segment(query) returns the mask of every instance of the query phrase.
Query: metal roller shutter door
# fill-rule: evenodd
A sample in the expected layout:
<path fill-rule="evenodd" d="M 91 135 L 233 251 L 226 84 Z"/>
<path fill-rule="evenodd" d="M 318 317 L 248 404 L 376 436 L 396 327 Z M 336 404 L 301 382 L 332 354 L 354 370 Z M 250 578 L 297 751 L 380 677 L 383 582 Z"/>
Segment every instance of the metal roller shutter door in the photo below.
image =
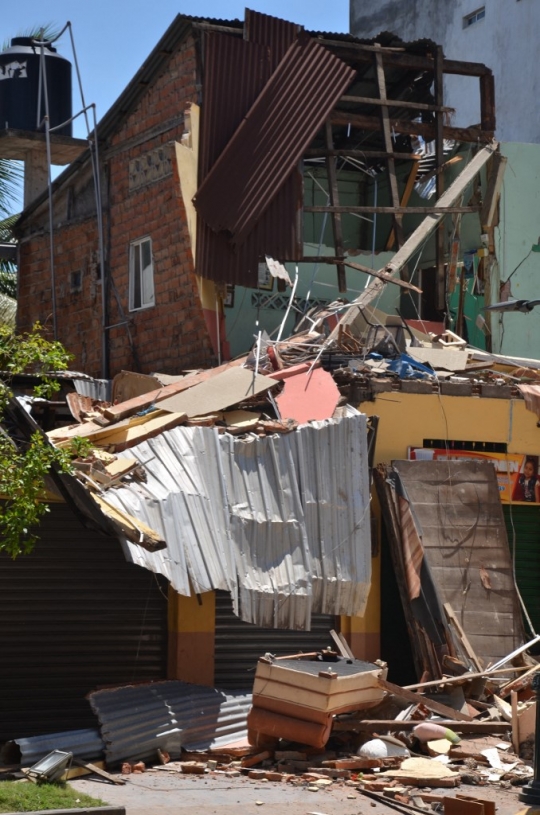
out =
<path fill-rule="evenodd" d="M 516 551 L 515 563 L 517 584 L 535 631 L 540 632 L 540 506 L 533 504 L 528 506 L 503 504 L 503 509 L 511 552 L 513 548 L 514 531 L 515 531 Z M 525 620 L 525 625 L 527 632 L 529 628 Z"/>
<path fill-rule="evenodd" d="M 244 622 L 233 614 L 231 597 L 227 592 L 216 591 L 215 669 L 215 686 L 223 688 L 251 688 L 253 684 L 254 672 L 258 658 L 267 652 L 280 655 L 319 650 L 333 644 L 328 632 L 336 626 L 336 618 L 331 615 L 313 615 L 312 620 L 312 630 L 308 632 L 263 628 Z"/>
<path fill-rule="evenodd" d="M 139 567 L 125 561 L 119 541 L 84 528 L 67 505 L 52 505 L 40 528 L 41 539 L 31 554 L 13 559 L 0 554 L 0 604 L 2 624 L 0 631 L 0 740 L 96 726 L 96 720 L 85 697 L 88 692 L 100 686 L 166 678 L 167 630 L 167 582 Z"/>

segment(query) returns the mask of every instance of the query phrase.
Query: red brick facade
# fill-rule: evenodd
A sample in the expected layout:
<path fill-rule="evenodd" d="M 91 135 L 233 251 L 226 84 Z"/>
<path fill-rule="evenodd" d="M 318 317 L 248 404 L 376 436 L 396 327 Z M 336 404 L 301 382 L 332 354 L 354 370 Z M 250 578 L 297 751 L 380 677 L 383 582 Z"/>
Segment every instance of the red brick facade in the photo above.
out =
<path fill-rule="evenodd" d="M 140 100 L 102 148 L 105 254 L 109 279 L 108 314 L 108 336 L 111 377 L 123 369 L 169 373 L 212 364 L 214 356 L 199 297 L 182 198 L 172 150 L 172 169 L 153 180 L 130 186 L 130 162 L 147 156 L 149 152 L 180 140 L 183 132 L 182 114 L 188 101 L 197 101 L 197 71 L 195 42 L 189 36 L 170 58 L 164 71 L 155 77 Z M 101 288 L 96 220 L 92 198 L 90 162 L 67 178 L 55 195 L 55 268 L 58 339 L 76 356 L 72 367 L 98 377 L 102 376 L 102 327 Z M 22 220 L 20 235 L 19 282 L 19 330 L 26 330 L 38 319 L 52 332 L 52 307 L 47 212 L 45 203 Z M 152 238 L 155 305 L 139 311 L 129 311 L 129 243 L 145 237 Z M 129 326 L 117 324 L 129 320 Z"/>

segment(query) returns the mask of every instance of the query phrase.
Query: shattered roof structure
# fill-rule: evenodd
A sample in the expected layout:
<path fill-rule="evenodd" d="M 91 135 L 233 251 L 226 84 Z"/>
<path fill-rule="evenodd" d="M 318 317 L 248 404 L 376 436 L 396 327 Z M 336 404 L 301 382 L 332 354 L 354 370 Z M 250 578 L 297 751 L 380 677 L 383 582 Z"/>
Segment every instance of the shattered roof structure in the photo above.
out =
<path fill-rule="evenodd" d="M 441 49 L 429 40 L 406 44 L 387 34 L 369 42 L 330 34 L 310 34 L 288 22 L 247 10 L 242 40 L 234 28 L 213 30 L 210 22 L 204 30 L 205 74 L 198 190 L 194 201 L 199 215 L 197 230 L 197 270 L 202 276 L 219 282 L 255 285 L 254 274 L 259 260 L 266 254 L 284 261 L 304 260 L 302 213 L 329 214 L 333 223 L 335 256 L 316 258 L 320 262 L 337 264 L 340 291 L 346 291 L 344 264 L 348 253 L 343 242 L 343 218 L 350 214 L 392 214 L 398 246 L 403 243 L 402 215 L 407 209 L 399 198 L 396 177 L 396 164 L 415 161 L 410 136 L 434 142 L 436 167 L 443 166 L 445 140 L 487 143 L 493 138 L 495 123 L 492 72 L 484 65 L 444 60 Z M 387 166 L 391 192 L 390 207 L 364 206 L 340 202 L 336 174 L 339 161 L 369 174 Z M 480 78 L 481 125 L 473 128 L 452 128 L 445 122 L 450 110 L 444 107 L 442 82 L 445 72 Z M 305 169 L 320 164 L 326 167 L 329 199 L 325 205 L 310 206 L 303 198 L 303 175 L 298 162 L 302 161 Z M 228 88 L 236 87 L 234 103 L 229 99 Z M 443 191 L 439 172 L 436 191 Z"/>
<path fill-rule="evenodd" d="M 64 474 L 61 486 L 72 502 L 90 501 L 91 518 L 102 515 L 108 533 L 113 530 L 123 543 L 128 560 L 166 577 L 177 592 L 186 596 L 222 588 L 231 594 L 234 610 L 245 621 L 268 627 L 309 630 L 312 614 L 361 614 L 365 608 L 371 580 L 371 550 L 369 502 L 368 433 L 366 417 L 351 406 L 336 408 L 340 395 L 329 374 L 318 368 L 314 378 L 307 365 L 268 375 L 257 374 L 235 365 L 189 376 L 111 407 L 78 400 L 72 405 L 80 423 L 48 432 L 50 442 L 69 450 L 73 437 L 86 438 L 94 450 L 88 460 L 74 462 L 76 478 Z M 312 412 L 303 404 L 303 424 L 293 418 L 263 419 L 260 412 L 270 390 L 286 390 L 294 386 L 297 379 L 309 395 L 312 382 L 319 402 L 311 396 Z M 214 413 L 218 397 L 217 410 L 240 403 L 252 408 Z M 183 398 L 184 412 L 178 412 L 174 400 Z M 321 401 L 321 388 L 331 396 Z M 141 387 L 141 379 L 134 375 L 135 387 Z M 287 408 L 294 415 L 294 398 Z M 156 380 L 148 376 L 147 388 Z"/>
<path fill-rule="evenodd" d="M 367 601 L 371 569 L 371 552 L 369 544 L 369 479 L 367 465 L 366 419 L 351 408 L 347 417 L 302 425 L 292 433 L 242 439 L 207 428 L 176 428 L 121 455 L 134 457 L 147 468 L 146 484 L 118 488 L 108 495 L 111 503 L 160 532 L 168 547 L 152 555 L 134 544 L 127 544 L 132 561 L 165 575 L 178 593 L 190 595 L 215 589 L 226 589 L 231 593 L 235 610 L 246 621 L 263 626 L 308 629 L 311 613 L 362 614 Z"/>

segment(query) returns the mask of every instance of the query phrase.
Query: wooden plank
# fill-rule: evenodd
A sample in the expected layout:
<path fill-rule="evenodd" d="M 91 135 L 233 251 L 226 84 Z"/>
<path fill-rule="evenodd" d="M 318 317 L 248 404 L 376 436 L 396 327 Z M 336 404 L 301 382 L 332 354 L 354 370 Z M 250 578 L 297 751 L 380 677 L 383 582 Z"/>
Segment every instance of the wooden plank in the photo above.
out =
<path fill-rule="evenodd" d="M 451 623 L 464 650 L 464 651 L 476 669 L 481 672 L 483 668 L 481 662 L 477 656 L 460 624 L 454 611 L 450 603 L 443 603 L 444 610 L 449 622 Z"/>
<path fill-rule="evenodd" d="M 534 736 L 536 728 L 536 701 L 517 714 L 518 740 L 520 744 Z"/>
<path fill-rule="evenodd" d="M 181 424 L 184 424 L 187 418 L 185 413 L 173 412 L 169 413 L 160 411 L 156 411 L 157 416 L 152 414 L 144 418 L 147 420 L 124 428 L 117 429 L 116 433 L 113 432 L 100 439 L 99 446 L 113 447 L 115 452 L 120 452 L 130 448 L 144 441 L 154 437 Z M 89 440 L 93 441 L 94 437 L 90 435 Z"/>
<path fill-rule="evenodd" d="M 166 542 L 152 529 L 143 522 L 131 516 L 108 502 L 105 497 L 91 492 L 92 497 L 99 506 L 101 510 L 122 533 L 128 540 L 141 546 L 151 552 L 160 550 L 166 548 Z"/>
<path fill-rule="evenodd" d="M 446 705 L 406 689 L 382 679 L 378 678 L 378 683 L 379 687 L 396 696 L 414 704 L 422 704 L 428 709 L 440 715 L 455 721 L 473 721 L 473 717 L 455 710 Z"/>
<path fill-rule="evenodd" d="M 350 647 L 349 644 L 344 636 L 340 631 L 338 634 L 339 638 L 350 659 L 354 660 L 355 656 Z"/>
<path fill-rule="evenodd" d="M 350 659 L 355 659 L 343 635 L 339 634 L 334 630 L 332 628 L 329 633 L 335 644 L 337 649 L 341 656 Z"/>
<path fill-rule="evenodd" d="M 339 196 L 336 167 L 336 158 L 328 154 L 326 160 L 329 190 L 329 199 L 332 206 L 339 208 Z M 335 209 L 332 213 L 332 219 L 335 249 L 337 255 L 341 258 L 344 254 L 342 222 L 340 212 Z M 337 263 L 338 291 L 342 293 L 347 291 L 345 268 L 343 263 Z M 325 136 L 327 149 L 330 150 L 334 147 L 331 121 L 325 122 Z"/>
<path fill-rule="evenodd" d="M 384 100 L 372 97 L 368 97 L 349 95 L 345 95 L 340 98 L 340 102 L 372 105 L 379 106 L 397 107 L 405 109 L 452 113 L 454 110 L 449 107 L 440 107 L 435 104 L 430 104 L 414 102 L 402 100 L 394 100 L 386 99 Z"/>
<path fill-rule="evenodd" d="M 508 159 L 498 152 L 493 155 L 491 171 L 480 217 L 483 230 L 488 230 L 492 227 L 500 195 L 501 188 Z"/>
<path fill-rule="evenodd" d="M 403 67 L 428 71 L 434 69 L 433 60 L 431 56 L 409 53 L 402 48 L 384 47 L 384 54 L 386 63 Z M 491 74 L 491 70 L 483 63 L 444 59 L 444 72 L 450 74 L 477 77 Z M 324 38 L 324 46 L 338 49 L 343 53 L 347 52 L 358 61 L 370 61 L 371 55 L 377 46 L 363 44 L 340 40 L 333 40 Z"/>
<path fill-rule="evenodd" d="M 420 156 L 417 156 L 413 162 L 404 191 L 403 192 L 400 203 L 401 208 L 406 208 L 415 185 L 420 160 Z M 389 236 L 386 246 L 386 251 L 390 251 L 393 247 L 395 242 L 395 232 L 393 228 Z"/>
<path fill-rule="evenodd" d="M 451 796 L 443 798 L 444 810 L 445 815 L 485 815 L 484 807 L 482 803 L 475 801 L 464 801 Z"/>
<path fill-rule="evenodd" d="M 333 259 L 321 257 L 316 259 L 316 262 L 340 263 L 343 262 L 347 266 L 384 281 L 398 286 L 403 289 L 415 291 L 421 293 L 422 290 L 410 283 L 391 276 L 384 272 L 376 271 L 355 262 L 346 259 L 342 261 L 339 259 Z M 310 262 L 314 260 L 309 257 Z"/>
<path fill-rule="evenodd" d="M 481 118 L 481 124 L 482 128 L 494 131 L 496 130 L 496 119 L 495 96 L 494 76 L 491 70 L 480 77 L 480 96 Z"/>
<path fill-rule="evenodd" d="M 483 805 L 484 811 L 483 815 L 495 815 L 496 809 L 496 805 L 494 801 L 490 801 L 483 799 L 465 795 L 457 793 L 455 797 L 459 800 L 466 801 L 472 801 L 481 803 Z"/>
<path fill-rule="evenodd" d="M 421 689 L 431 687 L 439 687 L 452 684 L 458 685 L 471 680 L 479 678 L 484 678 L 489 679 L 490 676 L 511 671 L 519 672 L 528 669 L 522 666 L 517 667 L 510 666 L 510 668 L 502 668 L 494 671 L 490 670 L 475 672 L 466 672 L 458 676 L 446 677 L 436 680 L 431 680 L 426 682 L 403 686 L 405 689 L 412 690 Z M 540 669 L 540 665 L 532 669 L 535 670 Z M 513 681 L 518 683 L 523 677 Z"/>
<path fill-rule="evenodd" d="M 106 409 L 104 413 L 105 417 L 115 422 L 146 409 L 152 405 L 195 386 L 231 368 L 245 364 L 247 356 L 240 358 L 211 369 L 189 376 L 178 382 L 169 385 Z"/>
<path fill-rule="evenodd" d="M 330 117 L 332 124 L 349 125 L 354 128 L 367 131 L 375 131 L 380 130 L 380 121 L 379 117 L 334 110 Z M 443 138 L 468 143 L 489 144 L 493 138 L 493 131 L 485 131 L 478 127 L 463 128 L 443 126 Z M 433 141 L 436 137 L 436 129 L 435 125 L 410 121 L 405 119 L 389 118 L 389 127 L 395 132 L 410 135 L 422 136 L 426 141 Z"/>
<path fill-rule="evenodd" d="M 93 773 L 117 785 L 123 785 L 127 782 L 121 777 L 112 775 L 97 765 L 89 762 L 85 762 L 73 756 L 73 763 L 88 770 Z"/>
<path fill-rule="evenodd" d="M 388 175 L 391 194 L 392 205 L 395 209 L 400 206 L 400 201 L 394 160 L 390 155 L 393 149 L 392 135 L 389 117 L 389 109 L 386 103 L 387 99 L 386 84 L 382 54 L 379 49 L 374 55 L 375 69 L 381 105 L 381 120 L 384 139 L 385 147 L 389 154 L 387 161 Z M 402 217 L 396 211 L 393 216 L 394 226 L 394 230 L 399 248 L 404 244 L 404 237 Z M 409 279 L 404 265 L 401 270 L 401 277 L 406 280 Z"/>
<path fill-rule="evenodd" d="M 352 719 L 344 720 L 336 719 L 333 724 L 333 730 L 340 732 L 355 730 L 377 733 L 389 731 L 411 730 L 421 722 L 417 720 L 406 720 Z M 480 734 L 484 735 L 495 734 L 507 734 L 511 729 L 511 724 L 506 722 L 478 721 L 458 721 L 446 719 L 436 721 L 437 724 L 463 734 Z"/>
<path fill-rule="evenodd" d="M 345 213 L 390 214 L 439 214 L 443 215 L 452 214 L 463 214 L 479 212 L 482 208 L 479 206 L 457 206 L 453 207 L 427 206 L 406 207 L 366 206 L 304 206 L 304 212 L 314 213 L 335 212 Z"/>
<path fill-rule="evenodd" d="M 335 149 L 329 150 L 326 148 L 310 148 L 304 152 L 304 157 L 323 157 L 330 155 L 341 157 L 362 158 L 360 159 L 371 158 L 388 158 L 388 152 L 384 151 L 378 151 L 350 149 Z M 418 157 L 413 153 L 391 151 L 392 157 L 397 160 L 412 160 Z"/>

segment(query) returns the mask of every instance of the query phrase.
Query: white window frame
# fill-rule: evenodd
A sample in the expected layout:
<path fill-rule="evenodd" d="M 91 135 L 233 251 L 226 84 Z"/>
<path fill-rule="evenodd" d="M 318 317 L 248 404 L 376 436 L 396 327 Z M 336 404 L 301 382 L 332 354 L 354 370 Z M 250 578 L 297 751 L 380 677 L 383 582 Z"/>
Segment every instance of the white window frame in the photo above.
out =
<path fill-rule="evenodd" d="M 463 28 L 468 28 L 481 20 L 485 19 L 486 13 L 486 9 L 484 5 L 470 14 L 466 15 L 463 19 Z"/>
<path fill-rule="evenodd" d="M 154 272 L 152 241 L 148 235 L 130 243 L 129 248 L 129 311 L 137 311 L 153 307 L 155 303 Z M 149 262 L 143 268 L 143 254 Z"/>

